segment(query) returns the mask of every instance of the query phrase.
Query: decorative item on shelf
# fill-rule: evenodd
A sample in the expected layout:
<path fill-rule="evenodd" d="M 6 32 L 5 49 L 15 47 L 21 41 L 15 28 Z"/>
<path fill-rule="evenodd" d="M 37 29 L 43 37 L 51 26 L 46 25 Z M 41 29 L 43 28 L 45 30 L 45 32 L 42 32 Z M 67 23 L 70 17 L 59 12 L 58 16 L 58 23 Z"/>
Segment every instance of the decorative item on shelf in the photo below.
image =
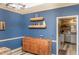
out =
<path fill-rule="evenodd" d="M 5 22 L 4 21 L 0 21 L 0 31 L 4 31 L 5 29 Z"/>
<path fill-rule="evenodd" d="M 43 20 L 43 25 L 46 26 L 46 22 L 44 21 Z"/>

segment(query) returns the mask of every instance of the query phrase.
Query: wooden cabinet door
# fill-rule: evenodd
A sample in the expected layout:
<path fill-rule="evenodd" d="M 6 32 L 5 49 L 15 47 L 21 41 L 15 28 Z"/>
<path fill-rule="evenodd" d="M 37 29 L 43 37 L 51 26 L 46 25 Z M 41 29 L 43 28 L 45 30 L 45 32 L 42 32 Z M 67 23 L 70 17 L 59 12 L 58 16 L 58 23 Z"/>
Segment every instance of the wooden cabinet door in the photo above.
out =
<path fill-rule="evenodd" d="M 23 39 L 23 49 L 24 51 L 28 51 L 29 53 L 30 49 L 30 44 L 28 43 L 30 43 L 29 39 Z"/>
<path fill-rule="evenodd" d="M 30 39 L 30 52 L 33 53 L 34 53 L 34 40 L 32 39 Z"/>
<path fill-rule="evenodd" d="M 48 54 L 48 42 L 46 40 L 42 39 L 41 41 L 40 39 L 40 54 L 45 55 L 43 54 Z"/>
<path fill-rule="evenodd" d="M 36 49 L 35 50 L 37 54 L 41 54 L 39 53 L 40 51 L 40 46 L 39 48 L 40 44 L 40 41 L 37 37 L 36 42 L 36 48 L 35 46 Z"/>
<path fill-rule="evenodd" d="M 31 48 L 30 49 L 32 53 L 39 54 L 39 40 L 35 38 L 31 40 L 31 47 L 30 45 Z"/>
<path fill-rule="evenodd" d="M 23 50 L 26 51 L 30 52 L 30 47 L 31 45 L 30 42 L 31 44 L 30 40 L 31 39 L 33 38 L 31 37 L 24 37 L 23 40 Z"/>

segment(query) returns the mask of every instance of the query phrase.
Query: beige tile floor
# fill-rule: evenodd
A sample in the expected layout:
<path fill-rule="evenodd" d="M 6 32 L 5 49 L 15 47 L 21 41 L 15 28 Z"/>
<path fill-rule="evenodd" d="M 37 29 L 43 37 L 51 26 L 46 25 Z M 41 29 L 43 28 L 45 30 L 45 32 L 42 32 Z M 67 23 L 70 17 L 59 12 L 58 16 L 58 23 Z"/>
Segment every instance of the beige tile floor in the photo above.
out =
<path fill-rule="evenodd" d="M 67 51 L 67 55 L 76 55 L 76 45 L 69 45 L 69 47 Z"/>
<path fill-rule="evenodd" d="M 77 50 L 76 45 L 68 44 L 66 42 L 63 48 L 64 51 L 66 49 L 67 50 L 66 55 L 76 55 L 77 54 L 76 51 L 77 53 L 76 48 Z M 66 47 L 65 48 L 65 46 L 66 46 Z M 60 54 L 59 53 L 59 55 L 60 55 Z"/>
<path fill-rule="evenodd" d="M 13 51 L 9 51 L 2 54 L 3 55 L 35 55 L 33 54 L 22 51 L 22 49 L 20 49 Z M 69 45 L 68 49 L 67 50 L 67 55 L 76 55 L 76 45 Z"/>
<path fill-rule="evenodd" d="M 28 53 L 21 50 L 19 50 L 19 51 L 11 53 L 10 55 L 33 55 L 35 54 Z"/>
<path fill-rule="evenodd" d="M 35 55 L 33 54 L 22 51 L 22 49 L 17 49 L 19 50 L 13 50 L 15 51 L 12 50 L 1 53 L 0 55 Z"/>

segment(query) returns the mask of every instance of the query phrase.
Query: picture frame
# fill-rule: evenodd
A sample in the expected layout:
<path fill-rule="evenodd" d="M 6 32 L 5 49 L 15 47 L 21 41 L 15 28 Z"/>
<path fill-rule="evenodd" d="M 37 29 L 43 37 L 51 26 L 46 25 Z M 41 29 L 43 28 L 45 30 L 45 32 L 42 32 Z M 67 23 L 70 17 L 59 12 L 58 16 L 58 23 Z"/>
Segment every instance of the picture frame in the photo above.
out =
<path fill-rule="evenodd" d="M 4 21 L 0 21 L 0 31 L 4 31 L 5 29 L 5 22 Z"/>

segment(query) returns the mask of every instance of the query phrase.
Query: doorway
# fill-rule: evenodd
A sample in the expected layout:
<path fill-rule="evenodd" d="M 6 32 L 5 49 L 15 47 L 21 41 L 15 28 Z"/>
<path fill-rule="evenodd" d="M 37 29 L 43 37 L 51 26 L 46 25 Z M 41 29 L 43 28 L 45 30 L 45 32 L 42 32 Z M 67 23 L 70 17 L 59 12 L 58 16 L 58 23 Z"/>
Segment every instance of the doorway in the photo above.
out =
<path fill-rule="evenodd" d="M 57 49 L 58 47 L 57 52 L 59 55 L 76 55 L 78 50 L 77 49 L 77 37 L 78 37 L 77 33 L 78 29 L 77 31 L 78 27 L 78 16 L 65 16 L 61 17 L 57 17 Z"/>

